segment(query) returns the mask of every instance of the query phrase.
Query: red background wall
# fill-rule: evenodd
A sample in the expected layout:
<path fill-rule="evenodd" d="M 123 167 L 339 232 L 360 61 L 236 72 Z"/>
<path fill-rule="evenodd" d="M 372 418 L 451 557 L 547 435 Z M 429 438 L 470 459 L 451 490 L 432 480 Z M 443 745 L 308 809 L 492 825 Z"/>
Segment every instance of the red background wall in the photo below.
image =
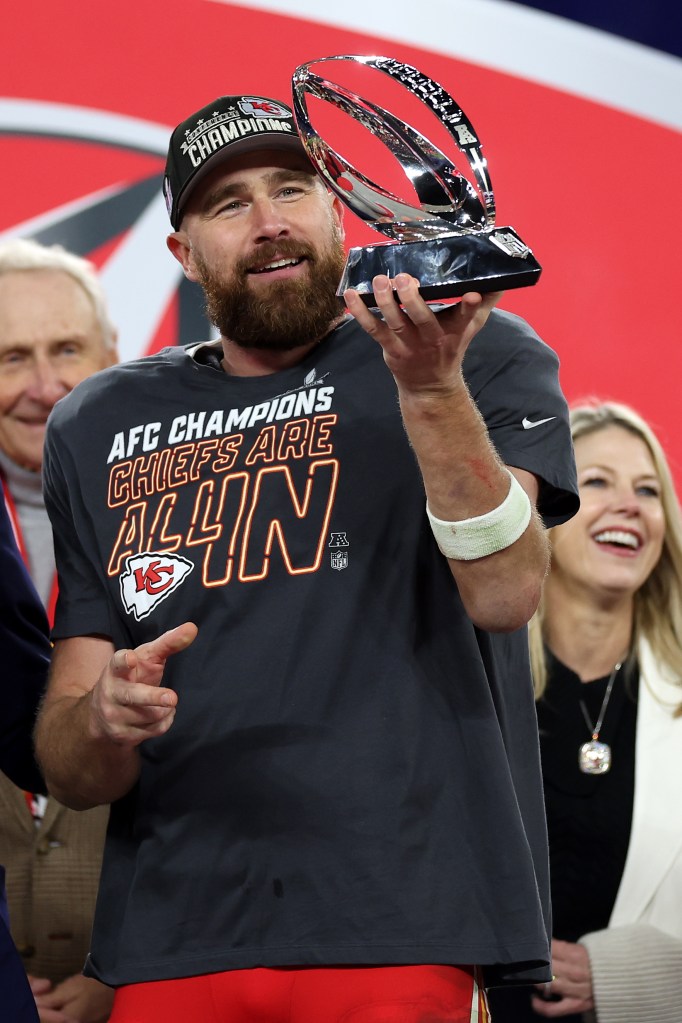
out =
<path fill-rule="evenodd" d="M 164 168 L 159 139 L 188 113 L 223 93 L 251 92 L 289 99 L 291 71 L 301 62 L 332 53 L 382 53 L 411 62 L 449 89 L 482 136 L 498 203 L 498 223 L 512 224 L 532 247 L 545 270 L 537 287 L 507 294 L 502 305 L 526 317 L 561 356 L 563 386 L 570 400 L 592 393 L 633 404 L 657 429 L 681 480 L 682 440 L 677 428 L 681 359 L 678 287 L 680 273 L 682 133 L 671 127 L 453 56 L 444 41 L 435 53 L 396 40 L 393 25 L 390 40 L 236 5 L 198 0 L 120 0 L 116 5 L 24 0 L 4 11 L 4 57 L 0 65 L 0 234 L 28 233 L 58 241 L 62 225 L 71 248 L 81 207 L 90 208 L 89 228 L 79 248 L 97 261 L 111 286 L 113 315 L 122 326 L 122 349 L 126 358 L 187 337 L 187 323 L 196 328 L 196 313 L 183 318 L 176 270 L 166 249 L 154 180 Z M 150 146 L 94 143 L 86 114 L 105 123 L 109 114 L 148 123 Z M 16 100 L 58 104 L 76 125 L 69 138 L 52 130 L 48 107 L 40 128 L 23 128 L 16 118 Z M 104 197 L 124 195 L 149 180 L 154 200 L 144 194 L 135 213 L 116 221 L 111 205 L 94 203 L 91 195 L 105 188 Z M 348 213 L 348 240 L 352 245 L 380 240 Z M 367 169 L 377 182 L 389 174 L 378 154 Z M 334 145 L 344 154 L 344 138 L 333 138 Z"/>

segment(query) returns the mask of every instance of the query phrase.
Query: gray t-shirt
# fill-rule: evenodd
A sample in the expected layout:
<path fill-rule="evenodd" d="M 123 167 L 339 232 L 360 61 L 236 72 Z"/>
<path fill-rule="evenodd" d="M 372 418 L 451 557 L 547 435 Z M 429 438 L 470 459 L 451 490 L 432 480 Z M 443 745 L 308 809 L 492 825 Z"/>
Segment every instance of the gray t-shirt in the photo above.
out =
<path fill-rule="evenodd" d="M 135 646 L 188 619 L 200 626 L 194 645 L 168 662 L 164 681 L 180 695 L 176 719 L 167 735 L 143 743 L 139 783 L 112 810 L 88 972 L 114 985 L 245 967 L 300 965 L 443 963 L 485 965 L 488 980 L 548 980 L 550 922 L 547 855 L 535 712 L 524 629 L 506 636 L 477 630 L 465 614 L 452 575 L 429 530 L 420 474 L 401 422 L 395 385 L 376 343 L 349 319 L 294 368 L 265 377 L 232 378 L 213 361 L 177 348 L 99 373 L 58 404 L 49 422 L 45 465 L 46 500 L 54 525 L 61 586 L 55 637 L 104 633 L 118 646 Z M 503 460 L 541 476 L 540 509 L 551 525 L 573 514 L 577 501 L 566 406 L 557 382 L 557 358 L 520 319 L 497 311 L 466 353 L 466 379 Z"/>

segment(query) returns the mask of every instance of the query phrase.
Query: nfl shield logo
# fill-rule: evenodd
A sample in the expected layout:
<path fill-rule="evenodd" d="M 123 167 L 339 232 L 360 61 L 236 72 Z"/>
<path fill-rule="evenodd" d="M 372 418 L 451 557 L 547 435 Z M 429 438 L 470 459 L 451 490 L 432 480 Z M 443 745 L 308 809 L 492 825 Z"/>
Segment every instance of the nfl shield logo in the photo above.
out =
<path fill-rule="evenodd" d="M 344 550 L 337 551 L 334 551 L 331 555 L 331 567 L 336 570 L 340 571 L 344 569 L 348 566 L 348 553 Z"/>

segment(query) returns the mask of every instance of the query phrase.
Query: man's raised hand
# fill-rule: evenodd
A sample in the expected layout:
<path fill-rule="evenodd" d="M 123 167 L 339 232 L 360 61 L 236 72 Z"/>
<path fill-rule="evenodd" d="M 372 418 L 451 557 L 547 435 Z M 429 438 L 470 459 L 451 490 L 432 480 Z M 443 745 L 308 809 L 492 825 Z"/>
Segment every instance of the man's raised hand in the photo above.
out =
<path fill-rule="evenodd" d="M 195 639 L 198 631 L 195 624 L 187 622 L 134 649 L 116 650 L 91 692 L 90 725 L 92 739 L 107 738 L 120 745 L 135 747 L 148 738 L 164 734 L 172 725 L 177 705 L 177 693 L 161 685 L 167 659 L 187 648 Z"/>
<path fill-rule="evenodd" d="M 413 393 L 438 394 L 460 384 L 462 361 L 469 343 L 484 324 L 502 293 L 479 294 L 474 292 L 466 293 L 459 302 L 436 315 L 419 294 L 419 281 L 406 274 L 399 274 L 394 280 L 379 275 L 373 279 L 374 297 L 381 319 L 369 312 L 356 290 L 347 290 L 344 295 L 347 307 L 360 324 L 382 347 L 386 363 L 401 389 Z"/>

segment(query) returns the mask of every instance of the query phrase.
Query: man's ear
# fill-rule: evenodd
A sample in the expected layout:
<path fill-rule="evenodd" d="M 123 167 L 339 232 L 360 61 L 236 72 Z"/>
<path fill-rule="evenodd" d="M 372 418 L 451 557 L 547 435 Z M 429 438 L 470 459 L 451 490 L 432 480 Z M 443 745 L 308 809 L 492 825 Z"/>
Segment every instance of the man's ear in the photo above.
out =
<path fill-rule="evenodd" d="M 345 238 L 344 217 L 346 208 L 342 201 L 337 196 L 333 196 L 331 206 L 332 204 L 332 212 L 339 231 L 342 242 Z"/>
<path fill-rule="evenodd" d="M 194 282 L 198 282 L 190 243 L 186 233 L 181 230 L 170 233 L 166 240 L 167 246 L 172 254 L 181 265 L 184 273 L 187 279 Z"/>
<path fill-rule="evenodd" d="M 110 338 L 110 342 L 106 347 L 106 366 L 111 366 L 117 364 L 119 360 L 118 347 L 118 330 L 114 329 Z"/>

